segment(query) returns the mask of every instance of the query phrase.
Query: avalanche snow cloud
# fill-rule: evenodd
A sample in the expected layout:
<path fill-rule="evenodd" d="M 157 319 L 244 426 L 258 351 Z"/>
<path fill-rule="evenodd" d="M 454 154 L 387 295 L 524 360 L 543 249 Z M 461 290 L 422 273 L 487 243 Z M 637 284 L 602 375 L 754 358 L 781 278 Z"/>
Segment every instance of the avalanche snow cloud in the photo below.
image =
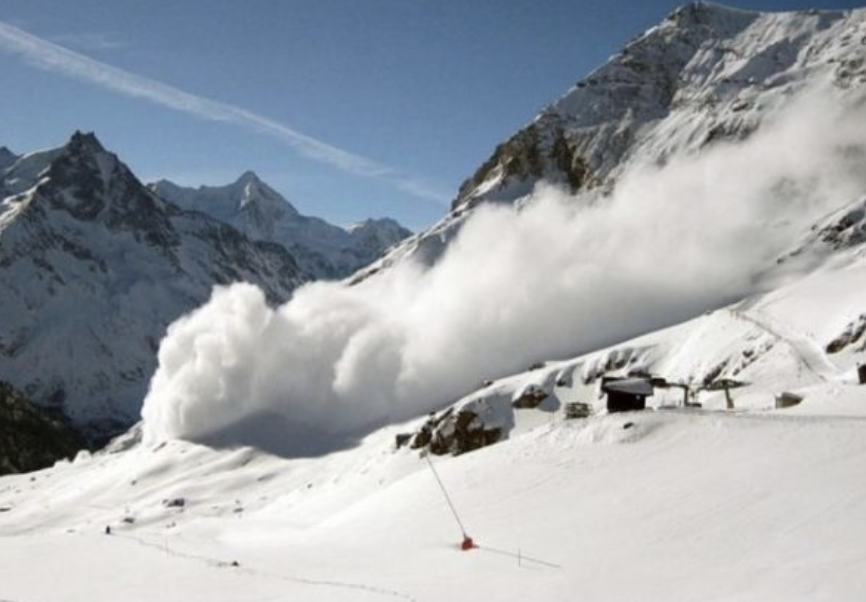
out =
<path fill-rule="evenodd" d="M 585 351 L 686 318 L 766 286 L 761 274 L 825 212 L 856 199 L 866 188 L 864 162 L 866 123 L 863 106 L 826 101 L 830 94 L 817 94 L 793 102 L 743 143 L 715 145 L 698 156 L 680 158 L 663 167 L 637 166 L 621 179 L 612 195 L 569 197 L 555 188 L 542 186 L 517 206 L 486 206 L 468 221 L 443 258 L 430 269 L 407 262 L 354 286 L 338 283 L 315 283 L 298 290 L 293 299 L 282 307 L 270 308 L 260 290 L 245 283 L 215 290 L 209 303 L 172 324 L 159 350 L 159 365 L 143 408 L 146 442 L 175 438 L 260 445 L 291 454 L 313 453 L 343 444 L 375 425 L 405 419 L 441 406 L 475 388 L 481 380 L 523 369 L 532 361 Z"/>

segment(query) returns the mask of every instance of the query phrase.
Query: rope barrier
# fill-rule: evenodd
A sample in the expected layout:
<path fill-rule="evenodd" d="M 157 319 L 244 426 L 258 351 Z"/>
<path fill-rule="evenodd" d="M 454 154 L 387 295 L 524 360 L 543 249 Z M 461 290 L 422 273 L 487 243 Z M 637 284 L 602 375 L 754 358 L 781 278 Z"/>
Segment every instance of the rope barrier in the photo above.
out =
<path fill-rule="evenodd" d="M 424 456 L 441 490 L 458 524 L 465 541 L 465 540 L 469 539 L 466 530 L 448 493 L 444 485 L 429 456 L 429 452 Z"/>
<path fill-rule="evenodd" d="M 530 562 L 557 569 L 562 569 L 562 566 L 549 562 L 528 556 L 527 556 L 520 551 L 516 553 L 480 545 L 475 546 L 481 550 L 493 553 L 512 557 L 517 559 L 519 563 L 526 562 Z"/>
<path fill-rule="evenodd" d="M 463 538 L 461 546 L 462 550 L 478 549 L 498 554 L 512 557 L 517 559 L 519 564 L 524 561 L 541 565 L 557 569 L 563 569 L 561 565 L 524 555 L 521 550 L 516 553 L 489 547 L 476 544 L 468 534 L 452 500 L 432 461 L 428 452 L 424 456 L 442 492 L 461 531 Z"/>

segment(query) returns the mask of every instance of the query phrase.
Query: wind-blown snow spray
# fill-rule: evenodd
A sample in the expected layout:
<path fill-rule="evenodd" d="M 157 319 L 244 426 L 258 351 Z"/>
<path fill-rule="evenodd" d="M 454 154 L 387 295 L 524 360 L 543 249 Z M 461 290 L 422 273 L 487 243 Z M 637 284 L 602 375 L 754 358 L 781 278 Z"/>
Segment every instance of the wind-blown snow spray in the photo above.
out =
<path fill-rule="evenodd" d="M 159 349 L 159 364 L 143 408 L 145 441 L 152 443 L 170 438 L 265 445 L 264 438 L 280 442 L 280 453 L 316 453 L 351 443 L 352 438 L 384 423 L 407 419 L 442 406 L 476 387 L 483 380 L 518 371 L 540 359 L 573 355 L 681 320 L 757 290 L 763 284 L 760 276 L 821 214 L 861 195 L 866 186 L 863 143 L 866 135 L 863 105 L 842 109 L 838 103 L 810 96 L 774 117 L 744 142 L 712 145 L 697 155 L 670 160 L 665 167 L 646 166 L 629 169 L 608 197 L 570 195 L 541 184 L 529 198 L 515 206 L 491 206 L 478 208 L 441 259 L 431 268 L 406 261 L 353 287 L 343 283 L 313 283 L 298 290 L 292 300 L 280 307 L 270 307 L 259 289 L 245 283 L 216 289 L 209 303 L 173 323 Z"/>

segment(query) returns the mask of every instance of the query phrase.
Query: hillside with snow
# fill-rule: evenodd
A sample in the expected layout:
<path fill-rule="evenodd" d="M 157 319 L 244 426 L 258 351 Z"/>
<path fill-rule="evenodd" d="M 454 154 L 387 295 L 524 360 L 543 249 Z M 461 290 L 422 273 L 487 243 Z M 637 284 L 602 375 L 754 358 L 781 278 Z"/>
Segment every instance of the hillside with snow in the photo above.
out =
<path fill-rule="evenodd" d="M 463 185 L 448 216 L 344 281 L 303 283 L 281 304 L 263 283 L 217 286 L 208 300 L 167 326 L 137 425 L 102 449 L 38 472 L 0 478 L 0 600 L 179 600 L 592 600 L 768 601 L 859 600 L 866 596 L 866 161 L 866 10 L 753 13 L 700 3 L 682 7 L 633 41 L 507 141 Z M 208 219 L 237 233 L 255 250 L 268 249 L 302 217 L 250 173 L 228 187 L 186 189 L 158 183 L 141 198 Z M 3 184 L 18 203 L 91 213 L 89 195 L 34 195 L 29 160 L 1 155 L 13 167 Z M 616 412 L 607 384 L 613 378 L 641 398 L 645 411 Z M 98 153 L 85 170 L 98 183 L 114 164 Z"/>
<path fill-rule="evenodd" d="M 38 404 L 60 413 L 91 439 L 99 440 L 126 429 L 138 420 L 143 398 L 156 364 L 156 351 L 169 323 L 209 299 L 213 286 L 245 281 L 260 286 L 270 303 L 286 301 L 297 286 L 317 277 L 333 277 L 372 260 L 379 252 L 408 233 L 393 221 L 371 220 L 348 232 L 315 218 L 300 217 L 284 199 L 253 175 L 224 190 L 224 205 L 184 202 L 178 195 L 159 195 L 146 188 L 117 156 L 103 148 L 94 135 L 76 133 L 64 147 L 18 156 L 4 148 L 0 154 L 0 354 L 0 380 L 8 381 Z M 308 245 L 282 236 L 294 227 L 311 241 Z M 283 227 L 278 237 L 255 229 L 254 224 Z M 293 216 L 289 226 L 267 212 Z M 201 192 L 207 200 L 219 191 Z"/>
<path fill-rule="evenodd" d="M 0 379 L 7 380 L 40 404 L 53 407 L 93 437 L 114 433 L 134 423 L 155 364 L 155 351 L 168 323 L 207 299 L 214 283 L 257 282 L 272 300 L 287 300 L 292 290 L 303 281 L 293 257 L 282 247 L 251 241 L 235 230 L 201 214 L 183 211 L 151 194 L 116 156 L 105 150 L 94 136 L 76 133 L 64 148 L 22 156 L 4 171 L 2 213 L 0 217 L 0 313 Z"/>
<path fill-rule="evenodd" d="M 27 600 L 58 595 L 72 602 L 106 598 L 182 600 L 249 599 L 290 596 L 314 600 L 438 599 L 555 600 L 856 600 L 866 595 L 865 536 L 866 386 L 857 385 L 852 367 L 864 357 L 862 333 L 834 353 L 826 349 L 861 318 L 866 271 L 861 248 L 844 266 L 654 334 L 494 382 L 460 403 L 508 430 L 508 437 L 495 445 L 457 456 L 434 456 L 434 466 L 476 548 L 460 551 L 462 533 L 426 460 L 407 445 L 397 450 L 394 437 L 419 427 L 424 420 L 388 427 L 365 437 L 349 450 L 313 458 L 283 458 L 245 447 L 216 449 L 178 440 L 144 447 L 135 432 L 109 450 L 35 474 L 0 479 L 1 593 L 6 600 Z M 735 411 L 726 410 L 722 391 L 699 394 L 703 408 L 682 408 L 681 393 L 672 391 L 651 400 L 655 411 L 606 415 L 593 377 L 605 368 L 643 368 L 692 384 L 731 375 L 750 384 L 734 391 Z M 512 401 L 533 384 L 551 396 L 537 409 L 513 409 Z M 577 399 L 597 407 L 588 419 L 566 419 L 562 405 Z M 804 400 L 794 408 L 774 410 L 774 396 L 784 390 L 799 393 Z M 35 556 L 53 579 L 38 578 L 31 560 Z"/>

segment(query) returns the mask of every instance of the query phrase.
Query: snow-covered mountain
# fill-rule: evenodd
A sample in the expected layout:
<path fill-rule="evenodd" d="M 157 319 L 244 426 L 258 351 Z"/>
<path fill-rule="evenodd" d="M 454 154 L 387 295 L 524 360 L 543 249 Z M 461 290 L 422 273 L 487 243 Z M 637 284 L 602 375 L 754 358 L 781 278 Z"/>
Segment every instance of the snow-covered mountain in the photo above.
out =
<path fill-rule="evenodd" d="M 250 240 L 235 229 L 204 214 L 181 209 L 152 194 L 115 155 L 105 150 L 93 135 L 76 133 L 64 147 L 17 157 L 9 156 L 2 180 L 3 199 L 0 208 L 0 369 L 0 379 L 9 381 L 36 402 L 60 409 L 77 425 L 93 436 L 114 432 L 135 422 L 155 363 L 155 352 L 169 322 L 208 299 L 213 286 L 242 280 L 257 283 L 273 302 L 287 299 L 303 278 L 292 255 L 278 244 Z"/>
<path fill-rule="evenodd" d="M 36 474 L 0 479 L 0 551 L 10 559 L 0 570 L 4 597 L 50 596 L 61 586 L 70 601 L 113 599 L 120 591 L 130 600 L 206 600 L 218 596 L 242 599 L 288 596 L 317 600 L 433 599 L 476 600 L 481 592 L 494 599 L 595 600 L 859 600 L 866 592 L 864 541 L 866 537 L 866 437 L 866 386 L 857 384 L 854 366 L 865 359 L 866 255 L 862 244 L 842 250 L 837 262 L 801 280 L 670 328 L 573 359 L 554 361 L 487 385 L 455 405 L 456 422 L 443 422 L 434 437 L 445 439 L 479 426 L 506 434 L 498 444 L 457 456 L 432 456 L 436 474 L 412 445 L 396 446 L 402 434 L 419 430 L 427 418 L 373 432 L 352 449 L 315 458 L 280 458 L 249 448 L 215 449 L 179 440 L 143 447 L 134 431 L 101 454 L 80 456 Z M 599 392 L 599 374 L 642 370 L 698 387 L 729 377 L 746 385 L 732 391 L 735 409 L 728 410 L 722 390 L 704 390 L 697 398 L 703 407 L 682 408 L 682 390 L 659 391 L 648 401 L 657 411 L 605 414 Z M 566 419 L 564 403 L 587 402 L 597 413 L 585 419 Z M 513 407 L 533 386 L 547 396 L 536 409 Z M 796 407 L 776 410 L 773 398 L 785 390 L 803 398 Z M 34 579 L 33 557 L 57 579 Z M 93 579 L 94 562 L 112 578 Z M 477 547 L 462 552 L 464 532 Z"/>
<path fill-rule="evenodd" d="M 486 203 L 512 203 L 528 195 L 538 181 L 555 182 L 572 191 L 593 191 L 601 197 L 611 192 L 622 174 L 638 165 L 663 165 L 672 157 L 698 153 L 716 142 L 746 139 L 778 108 L 796 93 L 816 84 L 829 83 L 839 90 L 861 89 L 866 83 L 863 43 L 866 19 L 865 10 L 759 13 L 700 2 L 678 8 L 659 24 L 633 39 L 606 63 L 576 83 L 563 97 L 541 111 L 531 122 L 497 147 L 489 159 L 461 185 L 449 214 L 431 228 L 404 241 L 382 259 L 354 276 L 358 281 L 409 255 L 429 264 L 437 260 L 477 206 Z"/>
<path fill-rule="evenodd" d="M 95 455 L 86 453 L 36 474 L 0 478 L 0 599 L 66 598 L 71 602 L 99 600 L 184 600 L 297 598 L 316 600 L 432 599 L 559 600 L 858 600 L 866 598 L 866 436 L 866 391 L 856 368 L 866 362 L 866 197 L 849 198 L 857 179 L 825 215 L 784 231 L 785 249 L 760 265 L 762 289 L 672 326 L 571 356 L 546 357 L 517 373 L 479 375 L 477 388 L 432 414 L 379 429 L 336 451 L 311 457 L 279 457 L 251 447 L 206 445 L 171 438 L 147 443 L 138 426 Z M 700 4 L 682 8 L 632 43 L 501 147 L 462 189 L 451 212 L 439 225 L 397 247 L 384 261 L 358 273 L 361 285 L 337 288 L 337 313 L 351 313 L 351 291 L 361 290 L 364 314 L 386 313 L 386 337 L 369 321 L 341 360 L 338 385 L 348 389 L 372 371 L 373 402 L 379 403 L 384 373 L 395 364 L 405 387 L 413 376 L 394 349 L 406 332 L 383 298 L 368 275 L 411 256 L 433 264 L 480 206 L 490 203 L 533 203 L 523 195 L 542 179 L 597 193 L 600 203 L 635 164 L 699 155 L 723 140 L 757 137 L 774 105 L 815 81 L 829 81 L 840 94 L 866 86 L 866 11 L 759 14 Z M 227 359 L 219 376 L 251 376 L 246 392 L 273 386 L 271 398 L 279 404 L 286 373 L 303 365 L 326 372 L 333 367 L 304 364 L 297 355 L 316 357 L 312 343 L 292 357 L 288 338 L 300 336 L 299 329 L 283 327 L 254 363 L 277 365 L 276 371 L 233 371 L 243 358 L 215 353 L 219 336 L 256 350 L 265 330 L 241 338 L 244 320 L 230 320 L 211 331 L 191 319 L 211 337 L 189 338 L 207 349 L 188 351 L 205 365 L 214 356 Z M 655 391 L 645 412 L 607 413 L 600 389 L 603 375 L 651 375 L 675 386 Z M 467 347 L 491 366 L 498 355 L 517 354 L 513 336 L 493 337 L 471 348 L 474 323 L 491 319 L 480 311 L 459 322 L 461 333 L 445 350 L 464 361 Z M 300 309 L 285 305 L 267 320 L 301 313 L 318 347 L 340 347 L 333 323 L 312 321 L 325 297 L 312 297 Z M 630 313 L 645 311 L 671 274 L 651 266 L 637 273 L 649 286 L 634 286 L 636 299 L 603 298 L 601 304 L 620 304 Z M 432 311 L 459 313 L 455 282 L 433 280 L 434 303 L 414 308 L 426 324 Z M 502 296 L 538 297 L 552 277 L 531 287 L 518 278 L 489 293 L 506 313 L 534 305 L 507 306 Z M 481 252 L 491 263 L 471 263 L 468 280 L 490 283 L 504 258 Z M 437 356 L 440 332 L 426 332 L 415 354 Z M 544 334 L 519 322 L 517 345 L 527 347 Z M 748 228 L 735 262 L 760 245 L 754 229 Z M 301 415 L 297 427 L 315 433 L 323 414 Z M 726 258 L 674 246 L 675 251 L 720 264 Z M 519 251 L 528 254 L 558 242 L 545 235 Z M 567 403 L 586 404 L 589 417 L 568 418 Z M 448 390 L 450 372 L 442 368 L 433 375 L 437 390 Z M 299 378 L 304 396 L 316 396 L 314 375 Z M 634 263 L 651 252 L 613 247 Z M 329 408 L 334 416 L 351 411 L 355 396 Z M 845 148 L 853 166 L 864 158 L 861 144 Z M 730 211 L 748 208 L 723 194 L 716 197 Z M 721 225 L 700 222 L 698 243 Z M 563 256 L 576 263 L 583 247 L 564 247 Z M 360 373 L 346 369 L 355 356 L 366 360 Z M 206 384 L 226 389 L 237 384 L 210 377 Z M 587 271 L 564 274 L 584 287 Z M 781 408 L 775 400 L 784 393 L 796 406 Z M 682 215 L 650 224 L 662 231 Z M 729 404 L 723 382 L 736 383 Z M 264 414 L 277 427 L 284 416 Z M 232 318 L 247 306 L 228 307 Z M 535 316 L 517 311 L 527 325 Z M 460 550 L 468 535 L 475 546 Z M 550 224 L 530 222 L 547 233 Z"/>
<path fill-rule="evenodd" d="M 181 187 L 167 180 L 161 180 L 148 185 L 157 195 L 183 208 L 202 212 L 235 227 L 251 239 L 274 242 L 285 246 L 296 258 L 303 273 L 311 279 L 342 278 L 374 261 L 389 248 L 412 234 L 391 218 L 369 219 L 344 229 L 319 218 L 301 215 L 287 200 L 265 183 L 254 172 L 246 172 L 234 182 L 225 186 L 201 186 L 197 188 Z"/>

